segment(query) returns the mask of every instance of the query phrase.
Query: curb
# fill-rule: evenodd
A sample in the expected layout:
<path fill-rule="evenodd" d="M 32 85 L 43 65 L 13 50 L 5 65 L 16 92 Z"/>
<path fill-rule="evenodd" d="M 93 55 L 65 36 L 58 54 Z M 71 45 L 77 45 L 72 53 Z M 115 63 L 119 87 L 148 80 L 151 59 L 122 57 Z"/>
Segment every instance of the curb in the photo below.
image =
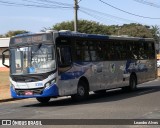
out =
<path fill-rule="evenodd" d="M 8 98 L 9 99 L 4 99 L 0 100 L 0 103 L 13 101 L 18 100 L 22 100 L 20 99 Z"/>

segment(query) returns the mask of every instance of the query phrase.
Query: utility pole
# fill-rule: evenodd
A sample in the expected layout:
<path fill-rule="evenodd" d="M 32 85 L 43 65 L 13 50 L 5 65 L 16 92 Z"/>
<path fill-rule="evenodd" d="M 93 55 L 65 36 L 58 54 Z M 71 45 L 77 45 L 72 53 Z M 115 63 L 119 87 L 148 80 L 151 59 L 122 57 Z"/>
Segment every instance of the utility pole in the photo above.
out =
<path fill-rule="evenodd" d="M 74 5 L 74 11 L 75 15 L 74 20 L 74 31 L 77 32 L 78 30 L 78 16 L 77 11 L 78 13 L 78 8 L 79 8 L 77 0 L 74 0 L 75 4 Z"/>

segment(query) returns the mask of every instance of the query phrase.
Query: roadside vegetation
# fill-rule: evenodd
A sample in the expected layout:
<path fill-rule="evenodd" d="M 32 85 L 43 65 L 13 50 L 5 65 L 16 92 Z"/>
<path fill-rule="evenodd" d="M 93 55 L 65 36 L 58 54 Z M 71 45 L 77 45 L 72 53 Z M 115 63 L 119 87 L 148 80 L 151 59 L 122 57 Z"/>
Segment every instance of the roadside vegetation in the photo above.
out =
<path fill-rule="evenodd" d="M 78 23 L 78 32 L 92 34 L 97 34 L 114 35 L 119 35 L 117 36 L 125 35 L 135 37 L 153 38 L 158 42 L 159 40 L 160 34 L 160 30 L 159 26 L 156 25 L 152 26 L 144 25 L 136 23 L 125 24 L 121 25 L 106 25 L 98 23 L 99 22 L 84 20 L 79 20 Z M 74 21 L 63 21 L 65 22 L 58 23 L 48 28 L 45 28 L 45 27 L 40 31 L 51 30 L 69 30 L 74 31 Z M 29 33 L 29 31 L 25 30 L 17 30 L 15 31 L 10 31 L 3 35 L 0 35 L 0 39 L 2 37 L 11 37 L 20 34 Z"/>

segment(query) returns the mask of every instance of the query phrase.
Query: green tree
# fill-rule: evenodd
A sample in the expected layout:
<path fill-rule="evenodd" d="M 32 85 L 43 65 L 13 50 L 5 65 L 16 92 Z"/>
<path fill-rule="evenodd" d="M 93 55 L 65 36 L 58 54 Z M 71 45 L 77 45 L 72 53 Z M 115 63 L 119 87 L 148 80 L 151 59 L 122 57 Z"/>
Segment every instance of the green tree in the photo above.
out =
<path fill-rule="evenodd" d="M 15 31 L 10 31 L 8 32 L 3 36 L 7 37 L 11 37 L 16 35 L 21 34 L 29 33 L 29 31 L 23 30 L 17 30 Z"/>
<path fill-rule="evenodd" d="M 78 23 L 78 32 L 84 33 L 97 34 L 111 34 L 108 30 L 108 26 L 97 23 L 98 22 L 83 20 L 79 20 Z M 58 30 L 69 30 L 74 31 L 74 22 L 72 21 L 68 21 L 66 22 L 58 23 L 54 25 L 51 29 Z"/>
<path fill-rule="evenodd" d="M 160 41 L 160 28 L 156 25 L 154 26 L 152 26 L 151 30 L 154 40 L 155 38 L 156 43 L 159 43 Z"/>
<path fill-rule="evenodd" d="M 69 30 L 74 31 L 74 27 L 72 26 L 74 26 L 74 22 L 72 21 L 66 21 L 65 23 L 65 21 L 61 23 L 58 23 L 54 25 L 53 26 L 51 29 L 58 30 Z"/>
<path fill-rule="evenodd" d="M 159 51 L 160 41 L 160 28 L 156 25 L 154 26 L 152 26 L 151 30 L 153 37 L 154 38 L 157 45 L 156 49 L 158 54 L 160 50 Z"/>
<path fill-rule="evenodd" d="M 126 35 L 134 37 L 139 37 L 148 38 L 152 38 L 153 36 L 149 26 L 145 26 L 140 24 L 130 23 L 132 24 L 125 24 L 121 26 L 119 31 L 120 35 Z"/>
<path fill-rule="evenodd" d="M 0 38 L 4 38 L 4 35 L 0 35 Z"/>
<path fill-rule="evenodd" d="M 78 23 L 78 32 L 84 33 L 97 34 L 114 35 L 126 35 L 134 37 L 138 37 L 151 38 L 153 37 L 152 28 L 151 30 L 150 26 L 143 25 L 134 23 L 129 24 L 125 24 L 121 26 L 117 25 L 113 25 L 109 26 L 101 24 L 97 22 L 84 20 L 79 20 Z M 58 23 L 54 25 L 49 29 L 60 30 L 69 30 L 74 31 L 74 21 L 65 21 L 67 22 L 65 22 Z M 46 31 L 46 28 L 45 29 Z"/>

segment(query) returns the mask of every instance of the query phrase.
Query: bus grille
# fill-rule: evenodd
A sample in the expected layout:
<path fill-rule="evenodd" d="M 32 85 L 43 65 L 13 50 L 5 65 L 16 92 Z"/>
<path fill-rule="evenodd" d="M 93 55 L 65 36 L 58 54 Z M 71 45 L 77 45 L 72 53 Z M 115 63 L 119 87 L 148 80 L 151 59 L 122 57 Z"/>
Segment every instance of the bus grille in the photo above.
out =
<path fill-rule="evenodd" d="M 37 88 L 35 89 L 15 89 L 15 90 L 18 96 L 19 95 L 25 95 L 25 92 L 29 91 L 33 92 L 33 95 L 37 95 L 42 94 L 44 88 Z"/>

